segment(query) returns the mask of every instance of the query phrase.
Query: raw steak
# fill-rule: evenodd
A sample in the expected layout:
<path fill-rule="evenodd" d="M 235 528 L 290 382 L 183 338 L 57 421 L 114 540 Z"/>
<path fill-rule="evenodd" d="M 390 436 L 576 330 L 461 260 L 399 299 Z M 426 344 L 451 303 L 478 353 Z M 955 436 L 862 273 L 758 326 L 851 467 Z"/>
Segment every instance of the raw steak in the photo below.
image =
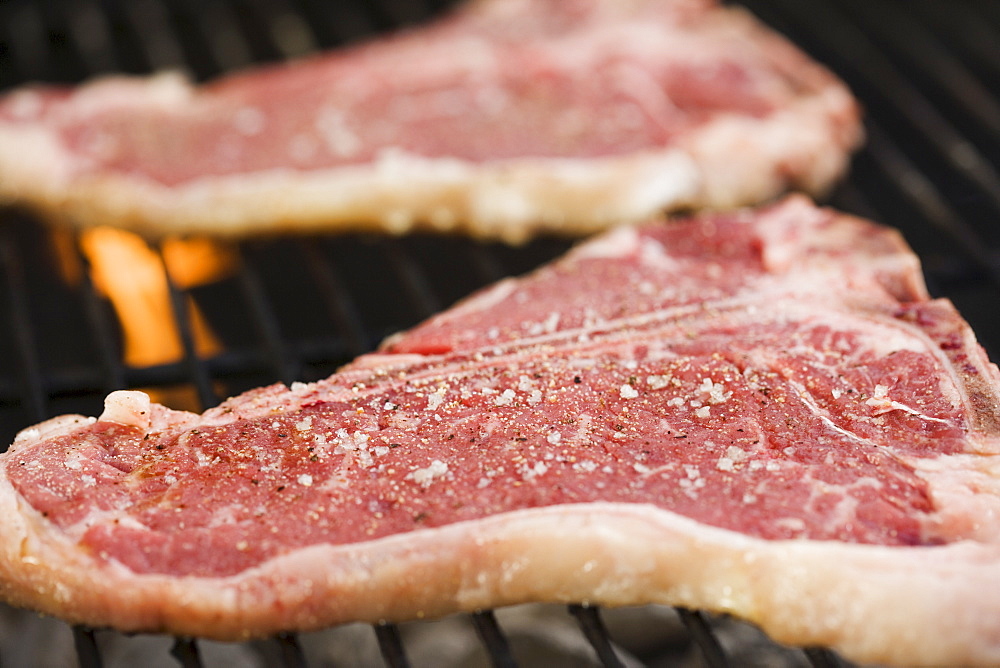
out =
<path fill-rule="evenodd" d="M 0 461 L 0 590 L 9 601 L 87 624 L 225 638 L 247 637 L 358 620 L 401 620 L 529 601 L 586 601 L 613 606 L 660 602 L 727 612 L 755 622 L 780 642 L 833 646 L 856 660 L 891 664 L 1000 662 L 1000 579 L 997 388 L 1000 377 L 950 303 L 927 298 L 916 259 L 894 231 L 816 207 L 798 196 L 771 208 L 614 230 L 525 278 L 504 280 L 316 383 L 270 386 L 228 400 L 200 416 L 154 405 L 141 392 L 113 392 L 100 419 L 66 415 L 23 431 Z"/>
<path fill-rule="evenodd" d="M 0 99 L 0 197 L 82 225 L 117 224 L 153 234 L 203 232 L 226 235 L 306 229 L 376 229 L 402 232 L 414 226 L 520 241 L 539 231 L 585 233 L 670 208 L 735 205 L 765 200 L 788 188 L 822 191 L 844 170 L 847 156 L 860 139 L 857 106 L 848 91 L 833 76 L 740 9 L 721 9 L 709 0 L 480 0 L 427 27 L 288 65 L 263 68 L 195 87 L 174 73 L 144 78 L 108 78 L 71 89 L 36 87 L 18 90 Z"/>

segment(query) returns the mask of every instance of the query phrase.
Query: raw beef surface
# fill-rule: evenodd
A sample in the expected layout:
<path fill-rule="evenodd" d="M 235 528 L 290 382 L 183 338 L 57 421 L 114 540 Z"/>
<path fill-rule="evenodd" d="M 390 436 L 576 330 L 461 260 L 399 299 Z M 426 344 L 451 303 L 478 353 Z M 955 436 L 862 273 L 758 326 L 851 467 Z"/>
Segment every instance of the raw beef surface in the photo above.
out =
<path fill-rule="evenodd" d="M 34 86 L 0 98 L 0 195 L 69 216 L 80 224 L 117 223 L 159 233 L 199 231 L 236 234 L 285 228 L 373 226 L 401 230 L 418 223 L 517 240 L 539 228 L 583 232 L 678 205 L 733 205 L 771 196 L 789 186 L 821 191 L 838 175 L 859 134 L 856 109 L 850 96 L 834 78 L 741 12 L 687 0 L 529 0 L 487 0 L 474 3 L 426 27 L 318 57 L 232 75 L 196 88 L 173 74 L 141 79 L 109 78 L 71 90 Z M 752 151 L 745 166 L 728 154 Z"/>
<path fill-rule="evenodd" d="M 910 663 L 917 657 L 956 663 L 998 658 L 999 621 L 996 476 L 998 376 L 949 302 L 928 299 L 915 260 L 896 233 L 792 198 L 772 208 L 615 230 L 524 278 L 505 280 L 381 346 L 320 383 L 267 387 L 231 399 L 199 416 L 171 411 L 134 392 L 113 393 L 100 419 L 65 416 L 24 431 L 0 462 L 0 522 L 4 524 L 0 569 L 7 598 L 85 623 L 230 637 L 362 619 L 397 619 L 533 600 L 635 604 L 656 601 L 722 610 L 748 618 L 786 642 L 832 645 L 861 660 Z M 968 606 L 975 620 L 940 621 L 948 606 Z M 922 644 L 896 642 L 912 632 L 927 638 Z M 833 615 L 850 601 L 851 619 Z"/>

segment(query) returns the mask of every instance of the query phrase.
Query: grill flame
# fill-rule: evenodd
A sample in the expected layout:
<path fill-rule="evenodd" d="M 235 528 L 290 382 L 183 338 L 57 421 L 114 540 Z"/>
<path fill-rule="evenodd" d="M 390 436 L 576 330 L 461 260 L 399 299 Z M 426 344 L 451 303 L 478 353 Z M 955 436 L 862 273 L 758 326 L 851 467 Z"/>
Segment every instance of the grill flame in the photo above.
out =
<path fill-rule="evenodd" d="M 231 272 L 235 264 L 235 254 L 231 248 L 207 239 L 172 239 L 164 241 L 161 247 L 162 255 L 136 234 L 108 227 L 95 227 L 82 232 L 80 239 L 81 247 L 90 264 L 91 276 L 95 286 L 111 302 L 120 322 L 124 340 L 123 356 L 125 364 L 136 367 L 151 366 L 179 361 L 185 354 L 170 296 L 168 278 L 179 288 L 188 288 L 216 280 Z M 210 329 L 197 306 L 190 297 L 185 297 L 196 354 L 209 357 L 221 351 L 222 345 Z"/>

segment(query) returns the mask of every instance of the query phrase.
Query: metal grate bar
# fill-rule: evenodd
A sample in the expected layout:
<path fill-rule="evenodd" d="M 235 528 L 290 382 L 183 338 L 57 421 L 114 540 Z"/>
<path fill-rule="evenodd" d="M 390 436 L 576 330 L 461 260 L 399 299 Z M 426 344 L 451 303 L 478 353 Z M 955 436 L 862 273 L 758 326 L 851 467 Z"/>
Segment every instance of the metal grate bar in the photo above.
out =
<path fill-rule="evenodd" d="M 677 607 L 676 610 L 682 622 L 687 629 L 695 643 L 699 648 L 706 665 L 710 668 L 725 668 L 729 667 L 729 661 L 720 643 L 706 617 L 701 611 L 693 610 Z"/>
<path fill-rule="evenodd" d="M 289 353 L 282 337 L 278 320 L 269 303 L 258 272 L 246 260 L 244 253 L 239 262 L 237 275 L 240 286 L 253 315 L 253 323 L 264 345 L 267 360 L 274 372 L 274 378 L 287 384 L 300 378 L 301 370 L 300 366 Z"/>
<path fill-rule="evenodd" d="M 327 0 L 297 0 L 299 10 L 306 18 L 308 24 L 312 26 L 321 43 L 326 46 L 340 45 L 376 33 L 376 26 L 370 17 L 355 3 L 332 3 Z"/>
<path fill-rule="evenodd" d="M 390 668 L 409 668 L 410 664 L 405 652 L 398 627 L 394 624 L 388 623 L 378 623 L 373 626 L 381 653 L 386 664 Z"/>
<path fill-rule="evenodd" d="M 144 56 L 145 66 L 139 66 L 136 71 L 151 71 L 187 69 L 185 50 L 178 36 L 170 26 L 170 16 L 167 7 L 157 0 L 116 0 L 113 6 L 124 17 L 123 26 L 123 34 L 130 43 L 125 45 L 130 51 L 134 49 Z"/>
<path fill-rule="evenodd" d="M 93 330 L 104 378 L 104 390 L 110 391 L 126 387 L 125 371 L 120 361 L 120 353 L 114 345 L 115 339 L 112 322 L 93 283 L 90 263 L 79 245 L 79 236 L 74 247 L 78 261 L 83 269 L 80 273 L 82 300 L 88 323 Z"/>
<path fill-rule="evenodd" d="M 19 255 L 13 242 L 6 233 L 0 237 L 0 268 L 7 284 L 6 296 L 12 318 L 10 325 L 21 386 L 22 401 L 28 410 L 29 419 L 39 421 L 47 417 L 47 409 L 46 390 L 42 373 L 36 344 L 37 338 L 32 324 L 27 300 L 29 293 Z M 10 444 L 4 443 L 0 447 L 5 449 Z"/>
<path fill-rule="evenodd" d="M 997 28 L 1000 18 L 981 17 L 977 12 L 994 7 L 996 3 L 968 2 L 961 2 L 960 11 L 956 11 L 955 3 L 947 3 L 936 0 L 917 0 L 906 5 L 922 13 L 924 22 L 933 25 L 936 34 L 946 34 L 949 47 L 957 48 L 971 60 L 981 76 L 983 72 L 1000 73 L 1000 32 Z"/>
<path fill-rule="evenodd" d="M 876 123 L 870 122 L 869 127 L 869 148 L 867 152 L 873 158 L 887 178 L 907 197 L 915 203 L 930 223 L 956 241 L 964 253 L 976 263 L 980 269 L 992 278 L 994 282 L 1000 284 L 1000 268 L 989 251 L 987 243 L 973 227 L 956 214 L 936 187 L 924 174 L 911 163 L 905 155 L 889 138 Z"/>
<path fill-rule="evenodd" d="M 285 668 L 306 668 L 307 665 L 304 653 L 298 640 L 297 634 L 289 633 L 282 633 L 277 635 L 275 639 L 278 645 L 281 654 L 282 666 Z"/>
<path fill-rule="evenodd" d="M 318 46 L 312 31 L 308 24 L 294 11 L 287 6 L 287 0 L 235 0 L 231 9 L 238 24 L 240 32 L 244 36 L 256 62 L 288 59 L 301 56 L 316 50 Z"/>
<path fill-rule="evenodd" d="M 82 626 L 74 625 L 72 630 L 74 645 L 78 658 L 79 668 L 101 668 L 103 664 L 93 630 Z"/>
<path fill-rule="evenodd" d="M 385 242 L 387 256 L 390 260 L 392 268 L 399 278 L 408 304 L 412 306 L 417 317 L 421 319 L 428 317 L 440 311 L 442 306 L 426 276 L 421 270 L 418 264 L 398 240 L 392 239 Z"/>
<path fill-rule="evenodd" d="M 167 280 L 167 284 L 172 312 L 178 331 L 184 353 L 184 367 L 197 393 L 199 402 L 203 408 L 215 405 L 218 400 L 218 396 L 212 386 L 211 380 L 205 364 L 199 357 L 195 344 L 193 330 L 190 318 L 189 303 L 186 292 L 179 289 L 170 276 L 169 268 L 164 260 L 162 247 L 158 247 L 158 257 Z"/>
<path fill-rule="evenodd" d="M 202 668 L 203 664 L 197 643 L 194 639 L 187 637 L 176 637 L 170 653 L 180 662 L 182 668 Z"/>
<path fill-rule="evenodd" d="M 98 73 L 111 71 L 116 69 L 116 64 L 110 46 L 110 33 L 106 15 L 98 5 L 88 1 L 75 4 L 71 8 L 72 13 L 67 23 L 68 32 L 72 37 L 82 58 L 88 73 Z"/>
<path fill-rule="evenodd" d="M 813 668 L 840 668 L 846 664 L 834 653 L 824 648 L 805 648 L 804 653 Z"/>
<path fill-rule="evenodd" d="M 1000 136 L 1000 106 L 994 93 L 986 88 L 970 69 L 965 66 L 951 51 L 944 46 L 933 32 L 917 20 L 911 8 L 898 3 L 849 0 L 841 5 L 856 15 L 869 34 L 875 35 L 899 54 L 899 60 L 910 66 L 915 65 L 928 76 L 970 115 L 996 136 Z"/>
<path fill-rule="evenodd" d="M 596 652 L 599 659 L 606 668 L 624 668 L 624 665 L 613 648 L 609 635 L 599 614 L 599 608 L 587 605 L 571 604 L 567 609 L 575 618 L 586 638 Z"/>
<path fill-rule="evenodd" d="M 477 632 L 488 654 L 494 668 L 517 668 L 517 663 L 511 651 L 509 643 L 503 631 L 500 627 L 492 610 L 476 611 L 471 616 Z"/>
<path fill-rule="evenodd" d="M 302 242 L 301 246 L 312 278 L 326 307 L 338 329 L 339 336 L 345 341 L 348 353 L 355 357 L 370 349 L 369 339 L 355 301 L 350 293 L 339 279 L 332 263 L 322 255 L 314 244 Z"/>
<path fill-rule="evenodd" d="M 493 283 L 507 275 L 504 271 L 500 263 L 493 254 L 489 252 L 487 248 L 481 244 L 473 243 L 469 249 L 469 256 L 475 269 L 479 275 L 484 284 L 489 284 Z"/>
<path fill-rule="evenodd" d="M 1000 174 L 973 144 L 969 142 L 893 64 L 863 31 L 847 18 L 835 3 L 801 3 L 796 0 L 774 0 L 774 5 L 780 5 L 782 13 L 793 16 L 795 20 L 785 21 L 809 32 L 807 40 L 814 52 L 820 47 L 827 62 L 838 64 L 854 86 L 864 86 L 865 98 L 871 109 L 877 100 L 881 106 L 880 112 L 897 116 L 915 130 L 951 169 L 966 176 L 995 209 L 1000 210 Z"/>

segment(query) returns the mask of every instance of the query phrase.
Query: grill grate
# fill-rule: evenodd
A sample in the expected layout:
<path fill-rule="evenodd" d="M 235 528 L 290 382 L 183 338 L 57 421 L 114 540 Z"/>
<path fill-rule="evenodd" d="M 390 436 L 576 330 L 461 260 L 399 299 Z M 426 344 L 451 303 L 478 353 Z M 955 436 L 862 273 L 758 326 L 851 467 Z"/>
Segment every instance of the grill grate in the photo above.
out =
<path fill-rule="evenodd" d="M 224 247 L 235 267 L 225 279 L 199 286 L 186 285 L 170 265 L 166 246 L 151 249 L 168 280 L 166 305 L 179 337 L 178 358 L 139 366 L 122 360 L 126 344 L 113 309 L 93 278 L 93 267 L 79 235 L 47 229 L 22 213 L 0 210 L 0 351 L 0 443 L 9 443 L 17 429 L 62 412 L 98 413 L 105 393 L 121 387 L 151 388 L 180 408 L 202 409 L 226 396 L 270 382 L 319 379 L 396 330 L 409 326 L 472 290 L 509 274 L 521 273 L 563 252 L 568 243 L 545 239 L 520 248 L 420 236 L 388 240 L 359 236 L 250 241 Z M 742 0 L 746 6 L 844 77 L 867 108 L 868 145 L 856 157 L 851 177 L 830 197 L 834 206 L 899 227 L 921 257 L 932 292 L 955 301 L 995 360 L 1000 358 L 1000 325 L 994 304 L 1000 291 L 1000 224 L 1000 101 L 991 91 L 1000 90 L 1000 8 L 970 0 Z M 376 0 L 366 3 L 334 3 L 317 0 L 55 0 L 48 3 L 10 0 L 0 4 L 0 90 L 31 80 L 74 82 L 99 73 L 181 69 L 202 80 L 251 63 L 293 57 L 417 21 L 443 10 L 456 0 Z M 713 668 L 748 661 L 716 630 L 720 623 L 697 611 L 677 610 L 689 645 L 699 648 L 702 663 Z M 600 609 L 570 605 L 568 612 L 604 666 L 635 665 L 612 641 Z M 510 634 L 491 610 L 468 616 L 492 666 L 516 666 Z M 249 647 L 264 665 L 306 667 L 309 653 L 302 636 L 284 635 Z M 109 632 L 74 627 L 69 641 L 75 661 L 87 668 L 110 663 L 103 640 Z M 374 635 L 386 666 L 409 666 L 405 628 L 375 624 Z M 162 648 L 184 666 L 209 665 L 211 645 L 178 637 Z M 845 663 L 826 649 L 781 654 L 783 665 L 841 666 Z M 206 318 L 225 346 L 206 355 L 198 336 L 198 318 Z M 6 665 L 43 663 L 22 644 L 0 659 Z M 23 616 L 0 620 L 0 653 L 6 624 L 15 632 L 31 621 Z"/>

